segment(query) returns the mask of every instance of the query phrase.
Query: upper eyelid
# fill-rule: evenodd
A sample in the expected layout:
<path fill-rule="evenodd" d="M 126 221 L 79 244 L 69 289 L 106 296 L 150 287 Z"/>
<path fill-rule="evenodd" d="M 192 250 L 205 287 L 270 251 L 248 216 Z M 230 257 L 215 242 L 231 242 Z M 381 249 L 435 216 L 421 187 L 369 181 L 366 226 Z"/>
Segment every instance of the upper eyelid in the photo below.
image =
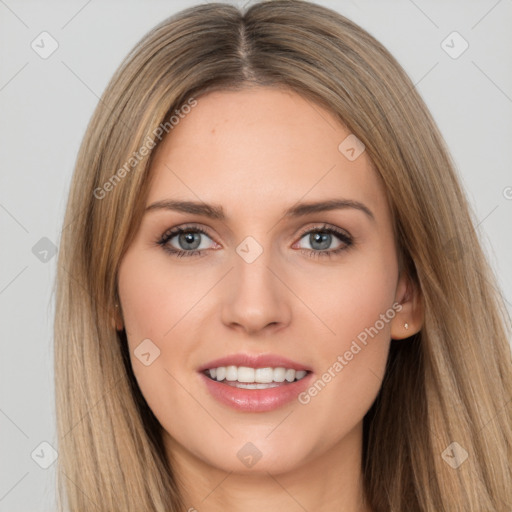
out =
<path fill-rule="evenodd" d="M 303 229 L 299 231 L 298 236 L 303 236 L 313 231 L 326 231 L 341 232 L 350 238 L 353 238 L 349 231 L 343 228 L 324 222 L 322 225 L 312 226 Z"/>

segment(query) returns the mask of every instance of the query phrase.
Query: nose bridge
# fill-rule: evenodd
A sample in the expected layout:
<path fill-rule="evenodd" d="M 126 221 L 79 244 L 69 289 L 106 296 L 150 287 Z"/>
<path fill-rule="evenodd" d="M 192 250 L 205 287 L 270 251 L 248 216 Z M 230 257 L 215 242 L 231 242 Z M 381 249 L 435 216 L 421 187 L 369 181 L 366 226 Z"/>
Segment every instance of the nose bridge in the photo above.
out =
<path fill-rule="evenodd" d="M 275 275 L 278 271 L 279 265 L 276 259 L 277 255 L 270 248 L 265 247 L 252 237 L 247 237 L 237 247 L 233 262 L 234 266 L 229 282 L 229 289 L 223 308 L 223 322 L 228 325 L 239 324 L 249 331 L 256 331 L 270 324 L 283 324 L 289 322 L 290 313 L 287 290 Z"/>
<path fill-rule="evenodd" d="M 248 292 L 253 296 L 261 292 L 274 294 L 275 283 L 272 283 L 272 274 L 269 269 L 272 265 L 271 251 L 267 249 L 255 257 L 254 249 L 250 247 L 249 251 L 245 252 L 241 256 L 237 248 L 237 256 L 234 267 L 234 278 L 236 282 L 237 293 L 244 294 Z"/>

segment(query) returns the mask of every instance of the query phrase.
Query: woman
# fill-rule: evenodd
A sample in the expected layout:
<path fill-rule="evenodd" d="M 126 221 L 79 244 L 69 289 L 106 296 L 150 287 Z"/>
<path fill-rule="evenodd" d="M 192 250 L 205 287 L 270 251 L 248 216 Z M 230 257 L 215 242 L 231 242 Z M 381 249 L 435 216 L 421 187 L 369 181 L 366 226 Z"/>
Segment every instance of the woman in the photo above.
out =
<path fill-rule="evenodd" d="M 304 1 L 278 0 L 255 4 L 244 14 L 226 4 L 205 4 L 184 11 L 160 24 L 139 43 L 114 76 L 92 118 L 78 157 L 61 242 L 57 296 L 55 357 L 61 491 L 72 511 L 298 510 L 389 511 L 506 511 L 512 506 L 511 450 L 511 410 L 512 384 L 507 316 L 473 228 L 469 210 L 444 143 L 424 103 L 398 63 L 373 37 L 338 13 Z"/>

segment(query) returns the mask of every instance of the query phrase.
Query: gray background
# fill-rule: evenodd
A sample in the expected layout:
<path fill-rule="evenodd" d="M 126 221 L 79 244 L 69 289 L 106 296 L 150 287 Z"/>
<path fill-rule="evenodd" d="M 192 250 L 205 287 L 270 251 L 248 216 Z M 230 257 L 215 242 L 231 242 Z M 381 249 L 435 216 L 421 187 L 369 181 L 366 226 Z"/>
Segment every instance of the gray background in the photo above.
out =
<path fill-rule="evenodd" d="M 2 235 L 0 277 L 1 344 L 0 373 L 0 512 L 55 510 L 55 463 L 44 470 L 39 464 L 51 463 L 51 449 L 44 442 L 57 447 L 54 415 L 52 327 L 53 317 L 53 282 L 57 263 L 51 248 L 57 249 L 64 209 L 74 161 L 85 127 L 109 78 L 133 45 L 153 26 L 180 9 L 199 3 L 195 1 L 101 1 L 97 0 L 45 1 L 0 0 L 0 135 L 1 145 L 0 222 Z M 404 66 L 431 110 L 449 146 L 474 210 L 480 234 L 507 300 L 512 300 L 512 238 L 510 224 L 512 217 L 512 59 L 512 0 L 435 1 L 417 0 L 373 1 L 318 1 L 341 12 L 376 36 Z M 40 33 L 46 30 L 58 43 L 58 49 L 44 60 L 31 47 L 32 40 L 42 48 Z M 470 47 L 456 59 L 452 55 L 462 48 L 463 40 L 448 38 L 450 56 L 440 44 L 454 31 L 458 31 Z M 48 51 L 51 41 L 47 38 L 43 48 Z"/>

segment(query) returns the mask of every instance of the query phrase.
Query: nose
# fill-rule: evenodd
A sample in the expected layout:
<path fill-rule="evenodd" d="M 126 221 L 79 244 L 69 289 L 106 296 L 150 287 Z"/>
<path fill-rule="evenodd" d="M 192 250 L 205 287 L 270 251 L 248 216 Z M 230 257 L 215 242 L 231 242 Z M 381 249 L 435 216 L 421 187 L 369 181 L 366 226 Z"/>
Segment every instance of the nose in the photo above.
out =
<path fill-rule="evenodd" d="M 275 331 L 281 329 L 290 323 L 292 313 L 290 305 L 291 293 L 285 284 L 286 280 L 282 269 L 271 260 L 270 251 L 264 251 L 252 264 L 235 254 L 234 267 L 227 277 L 225 285 L 224 298 L 222 308 L 222 322 L 231 329 L 238 330 L 252 335 L 269 331 Z"/>

